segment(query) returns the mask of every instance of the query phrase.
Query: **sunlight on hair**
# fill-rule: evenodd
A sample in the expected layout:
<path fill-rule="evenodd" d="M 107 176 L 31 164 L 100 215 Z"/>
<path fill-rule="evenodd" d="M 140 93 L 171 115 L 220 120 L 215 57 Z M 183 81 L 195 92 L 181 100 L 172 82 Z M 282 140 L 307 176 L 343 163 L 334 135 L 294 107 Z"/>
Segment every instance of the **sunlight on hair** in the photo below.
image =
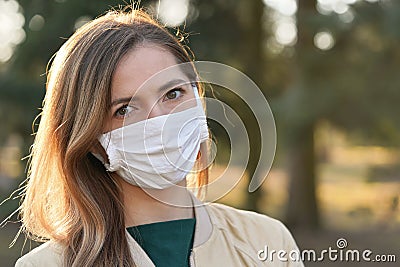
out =
<path fill-rule="evenodd" d="M 25 22 L 25 18 L 21 13 L 21 9 L 18 3 L 14 0 L 4 1 L 6 0 L 0 0 L 0 63 L 4 63 L 11 59 L 16 46 L 24 41 L 26 36 L 23 27 Z"/>
<path fill-rule="evenodd" d="M 160 0 L 158 3 L 157 7 L 158 13 L 160 19 L 165 25 L 173 27 L 183 24 L 188 14 L 189 5 L 189 1 L 187 0 Z"/>

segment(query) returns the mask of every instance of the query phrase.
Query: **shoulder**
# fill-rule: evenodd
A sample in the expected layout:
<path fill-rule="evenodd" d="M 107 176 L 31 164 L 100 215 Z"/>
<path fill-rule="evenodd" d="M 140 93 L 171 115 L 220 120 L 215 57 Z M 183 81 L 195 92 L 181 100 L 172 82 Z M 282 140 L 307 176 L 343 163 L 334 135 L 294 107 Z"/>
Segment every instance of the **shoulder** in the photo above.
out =
<path fill-rule="evenodd" d="M 219 226 L 225 228 L 231 228 L 233 227 L 242 230 L 246 230 L 250 226 L 257 227 L 257 231 L 266 230 L 270 233 L 279 232 L 287 228 L 278 220 L 273 218 L 266 215 L 251 211 L 243 210 L 235 208 L 222 204 L 216 203 L 212 203 L 207 206 L 207 210 L 209 211 L 212 221 Z"/>
<path fill-rule="evenodd" d="M 213 203 L 207 206 L 211 220 L 214 226 L 229 234 L 233 238 L 238 241 L 240 241 L 248 245 L 252 244 L 256 248 L 260 249 L 267 245 L 275 247 L 278 249 L 297 249 L 297 246 L 291 234 L 285 225 L 278 220 L 265 215 L 250 211 L 242 210 L 227 206 L 222 204 Z"/>
<path fill-rule="evenodd" d="M 15 267 L 34 267 L 38 266 L 43 267 L 49 267 L 62 266 L 62 250 L 63 252 L 62 246 L 52 241 L 49 241 L 37 247 L 26 254 L 17 260 Z"/>

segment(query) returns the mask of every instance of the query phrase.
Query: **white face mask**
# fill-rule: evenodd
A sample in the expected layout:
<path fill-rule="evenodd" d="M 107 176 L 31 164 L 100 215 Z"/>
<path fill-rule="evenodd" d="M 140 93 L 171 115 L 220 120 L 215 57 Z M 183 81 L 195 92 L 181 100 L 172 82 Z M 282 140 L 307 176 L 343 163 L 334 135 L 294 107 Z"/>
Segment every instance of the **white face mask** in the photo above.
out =
<path fill-rule="evenodd" d="M 121 176 L 124 180 L 133 185 L 139 186 L 143 188 L 158 189 L 164 189 L 178 183 L 183 180 L 192 169 L 195 163 L 200 147 L 201 143 L 208 139 L 209 135 L 206 118 L 196 87 L 193 86 L 194 92 L 196 99 L 196 106 L 186 109 L 186 110 L 159 116 L 125 126 L 101 135 L 98 139 L 108 155 L 109 163 L 106 163 L 98 154 L 94 155 L 101 160 L 108 171 L 115 172 Z"/>

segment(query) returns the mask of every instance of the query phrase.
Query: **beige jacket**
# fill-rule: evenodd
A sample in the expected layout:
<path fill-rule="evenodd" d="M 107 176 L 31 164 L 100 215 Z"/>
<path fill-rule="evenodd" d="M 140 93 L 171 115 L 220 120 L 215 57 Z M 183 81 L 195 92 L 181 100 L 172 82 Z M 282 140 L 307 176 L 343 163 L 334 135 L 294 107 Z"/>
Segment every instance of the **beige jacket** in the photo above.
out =
<path fill-rule="evenodd" d="M 193 248 L 190 258 L 190 262 L 191 266 L 202 267 L 217 267 L 226 266 L 235 267 L 250 266 L 303 267 L 303 263 L 299 261 L 290 261 L 290 251 L 299 251 L 290 233 L 284 225 L 280 222 L 267 216 L 253 212 L 240 210 L 220 204 L 212 203 L 195 207 L 196 225 Z M 54 242 L 50 241 L 34 249 L 19 259 L 16 263 L 15 267 L 51 267 L 62 266 L 62 247 Z M 130 245 L 131 253 L 135 263 L 140 267 L 150 267 L 154 265 L 146 254 L 134 239 L 127 232 L 126 236 Z M 281 250 L 286 251 L 286 257 L 284 252 L 280 252 L 280 260 L 277 253 Z"/>

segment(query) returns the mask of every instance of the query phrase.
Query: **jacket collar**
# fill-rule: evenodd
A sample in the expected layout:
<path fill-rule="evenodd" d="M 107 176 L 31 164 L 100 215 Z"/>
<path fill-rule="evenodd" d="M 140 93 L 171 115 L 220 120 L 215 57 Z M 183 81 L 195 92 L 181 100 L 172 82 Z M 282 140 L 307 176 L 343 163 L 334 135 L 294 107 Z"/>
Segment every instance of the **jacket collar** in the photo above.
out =
<path fill-rule="evenodd" d="M 195 197 L 194 194 L 190 193 L 192 200 L 194 215 L 196 219 L 195 231 L 194 235 L 193 248 L 197 247 L 205 243 L 211 236 L 213 228 L 210 218 L 205 205 L 207 205 Z M 125 230 L 127 240 L 130 250 L 134 262 L 142 266 L 155 267 L 154 263 L 151 260 L 145 252 L 132 236 L 131 236 L 127 230 Z"/>
<path fill-rule="evenodd" d="M 193 208 L 194 206 L 194 215 L 196 219 L 196 223 L 194 236 L 193 247 L 197 247 L 201 245 L 207 241 L 211 236 L 213 228 L 212 225 L 209 214 L 208 213 L 205 205 L 207 205 L 198 199 L 191 193 Z"/>

